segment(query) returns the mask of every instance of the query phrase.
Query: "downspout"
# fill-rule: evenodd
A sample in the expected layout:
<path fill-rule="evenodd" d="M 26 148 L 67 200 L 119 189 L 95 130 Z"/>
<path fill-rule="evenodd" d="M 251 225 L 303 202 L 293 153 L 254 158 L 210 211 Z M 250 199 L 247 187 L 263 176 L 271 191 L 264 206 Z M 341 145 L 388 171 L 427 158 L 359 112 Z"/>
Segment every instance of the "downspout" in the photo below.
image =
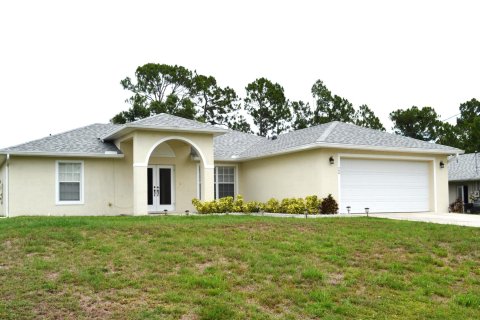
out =
<path fill-rule="evenodd" d="M 5 209 L 6 207 L 5 216 L 8 218 L 10 216 L 9 207 L 9 166 L 10 154 L 7 154 L 6 161 L 6 167 L 5 182 L 6 186 L 5 191 Z"/>

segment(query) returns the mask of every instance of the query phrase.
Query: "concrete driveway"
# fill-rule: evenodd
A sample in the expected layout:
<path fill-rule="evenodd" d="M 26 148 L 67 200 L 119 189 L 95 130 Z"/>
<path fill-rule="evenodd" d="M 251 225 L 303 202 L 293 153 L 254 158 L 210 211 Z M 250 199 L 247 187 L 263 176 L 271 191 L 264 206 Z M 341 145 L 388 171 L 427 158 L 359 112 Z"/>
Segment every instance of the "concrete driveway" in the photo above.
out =
<path fill-rule="evenodd" d="M 374 217 L 391 219 L 398 220 L 402 220 L 415 221 L 435 223 L 442 224 L 447 224 L 464 226 L 475 227 L 480 227 L 480 215 L 469 214 L 447 213 L 391 213 L 379 214 L 370 214 L 370 216 Z"/>

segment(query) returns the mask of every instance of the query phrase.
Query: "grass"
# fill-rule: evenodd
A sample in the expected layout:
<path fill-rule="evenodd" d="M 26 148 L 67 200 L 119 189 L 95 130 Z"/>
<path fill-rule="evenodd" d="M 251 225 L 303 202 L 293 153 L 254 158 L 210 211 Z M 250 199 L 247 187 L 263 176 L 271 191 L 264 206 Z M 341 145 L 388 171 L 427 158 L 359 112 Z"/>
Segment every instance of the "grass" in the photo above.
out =
<path fill-rule="evenodd" d="M 138 319 L 348 319 L 352 318 L 371 319 L 480 319 L 480 229 L 463 227 L 366 218 L 312 219 L 308 220 L 253 217 L 211 216 L 207 217 L 172 217 L 16 218 L 0 220 L 0 319 L 59 318 L 81 319 L 99 318 Z"/>

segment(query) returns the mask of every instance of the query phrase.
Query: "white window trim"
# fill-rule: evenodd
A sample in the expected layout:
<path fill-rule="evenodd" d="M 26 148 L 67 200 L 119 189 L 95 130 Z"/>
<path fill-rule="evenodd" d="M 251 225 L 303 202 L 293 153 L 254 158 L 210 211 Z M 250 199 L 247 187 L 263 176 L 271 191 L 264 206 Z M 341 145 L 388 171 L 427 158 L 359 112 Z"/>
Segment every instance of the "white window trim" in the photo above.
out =
<path fill-rule="evenodd" d="M 55 191 L 56 196 L 55 201 L 56 205 L 83 205 L 84 203 L 84 161 L 82 160 L 56 160 L 55 165 L 55 186 L 56 190 Z M 80 200 L 76 201 L 60 201 L 59 198 L 59 164 L 62 163 L 79 163 L 81 168 L 80 171 L 81 171 L 80 178 Z"/>
<path fill-rule="evenodd" d="M 215 177 L 214 180 L 215 196 L 216 194 L 215 200 L 218 200 L 219 190 L 219 186 L 217 173 L 218 167 L 225 167 L 234 168 L 234 183 L 233 181 L 234 188 L 233 195 L 234 193 L 234 198 L 238 195 L 237 191 L 238 181 L 238 165 L 229 165 L 219 164 L 214 166 L 214 173 Z"/>
<path fill-rule="evenodd" d="M 196 166 L 197 172 L 196 170 L 197 174 L 196 178 L 197 180 L 197 191 L 196 189 L 197 195 L 197 199 L 201 200 L 202 199 L 201 194 L 201 187 L 202 183 L 201 178 L 201 168 L 200 164 L 197 164 Z"/>

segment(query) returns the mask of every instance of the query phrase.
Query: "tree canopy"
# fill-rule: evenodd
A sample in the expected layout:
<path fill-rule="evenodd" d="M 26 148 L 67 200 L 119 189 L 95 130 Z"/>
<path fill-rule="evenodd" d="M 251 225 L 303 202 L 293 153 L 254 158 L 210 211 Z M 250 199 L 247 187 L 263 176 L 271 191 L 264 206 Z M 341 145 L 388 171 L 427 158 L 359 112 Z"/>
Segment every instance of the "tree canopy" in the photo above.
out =
<path fill-rule="evenodd" d="M 390 113 L 390 118 L 394 125 L 393 129 L 395 133 L 421 140 L 426 141 L 435 141 L 438 136 L 438 130 L 440 123 L 439 115 L 437 113 L 432 107 L 424 107 L 420 109 L 413 105 L 412 107 L 404 110 L 400 109 L 394 111 Z"/>
<path fill-rule="evenodd" d="M 334 121 L 340 121 L 378 130 L 385 131 L 385 127 L 370 107 L 365 104 L 355 107 L 348 99 L 330 91 L 322 80 L 315 81 L 311 88 L 314 105 L 300 100 L 289 100 L 280 84 L 263 77 L 259 78 L 245 86 L 245 98 L 240 98 L 232 87 L 218 85 L 215 77 L 201 74 L 178 65 L 148 63 L 137 68 L 133 79 L 127 77 L 120 82 L 123 89 L 128 91 L 132 94 L 126 101 L 130 107 L 114 116 L 110 121 L 121 124 L 134 121 L 161 113 L 166 113 L 244 132 L 253 133 L 261 136 L 270 137 L 292 130 L 297 130 Z M 455 124 L 442 121 L 434 108 L 428 106 L 420 108 L 416 106 L 392 111 L 389 116 L 393 124 L 394 133 L 421 140 L 439 143 L 463 149 L 467 152 L 480 152 L 480 101 L 474 98 L 460 104 L 458 117 Z"/>
<path fill-rule="evenodd" d="M 245 110 L 250 114 L 253 119 L 254 124 L 258 127 L 258 135 L 263 136 L 270 136 L 277 135 L 288 130 L 291 118 L 291 114 L 286 97 L 285 96 L 283 87 L 265 78 L 260 78 L 250 83 L 246 87 L 246 96 L 244 100 L 245 106 Z"/>

